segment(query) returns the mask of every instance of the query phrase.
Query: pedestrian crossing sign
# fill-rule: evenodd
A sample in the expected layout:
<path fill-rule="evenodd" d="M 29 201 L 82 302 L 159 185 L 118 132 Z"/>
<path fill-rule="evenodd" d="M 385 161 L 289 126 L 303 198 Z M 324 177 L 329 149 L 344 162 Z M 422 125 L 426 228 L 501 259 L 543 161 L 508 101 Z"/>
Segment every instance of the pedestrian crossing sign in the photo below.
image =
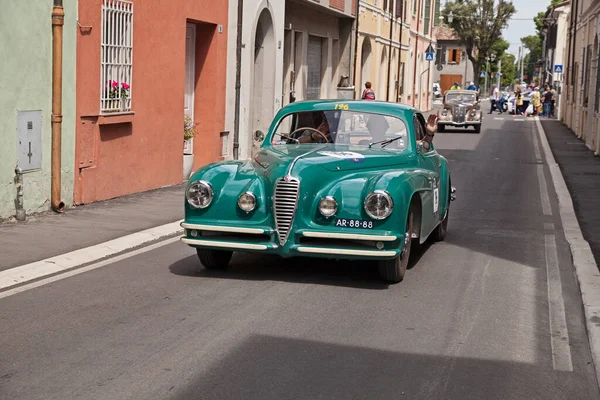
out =
<path fill-rule="evenodd" d="M 554 68 L 554 72 L 557 73 L 562 73 L 563 71 L 563 65 L 555 65 Z"/>
<path fill-rule="evenodd" d="M 427 52 L 426 51 L 425 56 L 426 61 L 433 61 L 434 59 L 434 53 L 432 52 Z"/>

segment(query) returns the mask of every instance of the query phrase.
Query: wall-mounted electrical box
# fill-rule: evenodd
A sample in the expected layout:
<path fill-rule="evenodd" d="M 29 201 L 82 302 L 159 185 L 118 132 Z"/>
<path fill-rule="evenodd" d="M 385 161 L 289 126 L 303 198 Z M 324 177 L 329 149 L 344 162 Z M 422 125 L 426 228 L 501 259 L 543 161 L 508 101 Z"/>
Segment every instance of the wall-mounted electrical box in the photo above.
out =
<path fill-rule="evenodd" d="M 41 111 L 18 111 L 17 117 L 18 151 L 18 165 L 23 171 L 27 171 L 41 169 L 42 157 L 42 146 L 41 141 L 42 125 L 42 120 Z"/>

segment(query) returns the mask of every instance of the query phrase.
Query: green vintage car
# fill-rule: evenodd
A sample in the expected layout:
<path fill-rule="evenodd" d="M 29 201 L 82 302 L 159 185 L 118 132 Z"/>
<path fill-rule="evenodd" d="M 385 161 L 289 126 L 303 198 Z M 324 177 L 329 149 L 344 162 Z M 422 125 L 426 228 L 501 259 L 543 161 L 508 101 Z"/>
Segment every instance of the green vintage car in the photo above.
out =
<path fill-rule="evenodd" d="M 284 257 L 302 256 L 341 259 L 373 259 L 383 280 L 396 283 L 402 280 L 407 268 L 411 247 L 422 243 L 429 237 L 439 241 L 446 236 L 450 201 L 454 198 L 447 161 L 433 147 L 431 140 L 436 126 L 427 130 L 424 116 L 416 108 L 392 103 L 373 101 L 321 101 L 295 102 L 281 109 L 274 118 L 267 133 L 257 132 L 255 136 L 263 142 L 252 160 L 219 162 L 200 168 L 189 180 L 186 193 L 183 243 L 195 247 L 201 263 L 207 269 L 226 268 L 234 251 L 274 254 Z"/>

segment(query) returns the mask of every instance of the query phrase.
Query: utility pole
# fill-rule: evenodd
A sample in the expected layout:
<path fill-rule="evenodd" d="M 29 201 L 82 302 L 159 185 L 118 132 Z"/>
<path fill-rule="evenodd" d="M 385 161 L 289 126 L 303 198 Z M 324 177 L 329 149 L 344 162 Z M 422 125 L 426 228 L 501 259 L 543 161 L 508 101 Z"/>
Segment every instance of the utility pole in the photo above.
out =
<path fill-rule="evenodd" d="M 502 65 L 502 61 L 500 57 L 499 61 L 498 68 L 497 76 L 498 74 L 498 84 L 497 86 L 500 91 L 501 83 L 501 75 L 502 75 L 501 71 Z"/>

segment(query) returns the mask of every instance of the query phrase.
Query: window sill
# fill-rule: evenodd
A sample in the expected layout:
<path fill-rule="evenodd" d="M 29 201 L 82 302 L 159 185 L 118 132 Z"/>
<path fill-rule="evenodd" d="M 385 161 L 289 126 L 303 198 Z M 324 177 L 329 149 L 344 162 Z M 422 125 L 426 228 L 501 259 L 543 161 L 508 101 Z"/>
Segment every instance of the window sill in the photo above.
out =
<path fill-rule="evenodd" d="M 120 112 L 110 113 L 95 115 L 85 116 L 88 117 L 93 117 L 97 118 L 98 125 L 124 124 L 132 123 L 134 119 L 135 112 L 131 111 L 124 112 Z"/>

